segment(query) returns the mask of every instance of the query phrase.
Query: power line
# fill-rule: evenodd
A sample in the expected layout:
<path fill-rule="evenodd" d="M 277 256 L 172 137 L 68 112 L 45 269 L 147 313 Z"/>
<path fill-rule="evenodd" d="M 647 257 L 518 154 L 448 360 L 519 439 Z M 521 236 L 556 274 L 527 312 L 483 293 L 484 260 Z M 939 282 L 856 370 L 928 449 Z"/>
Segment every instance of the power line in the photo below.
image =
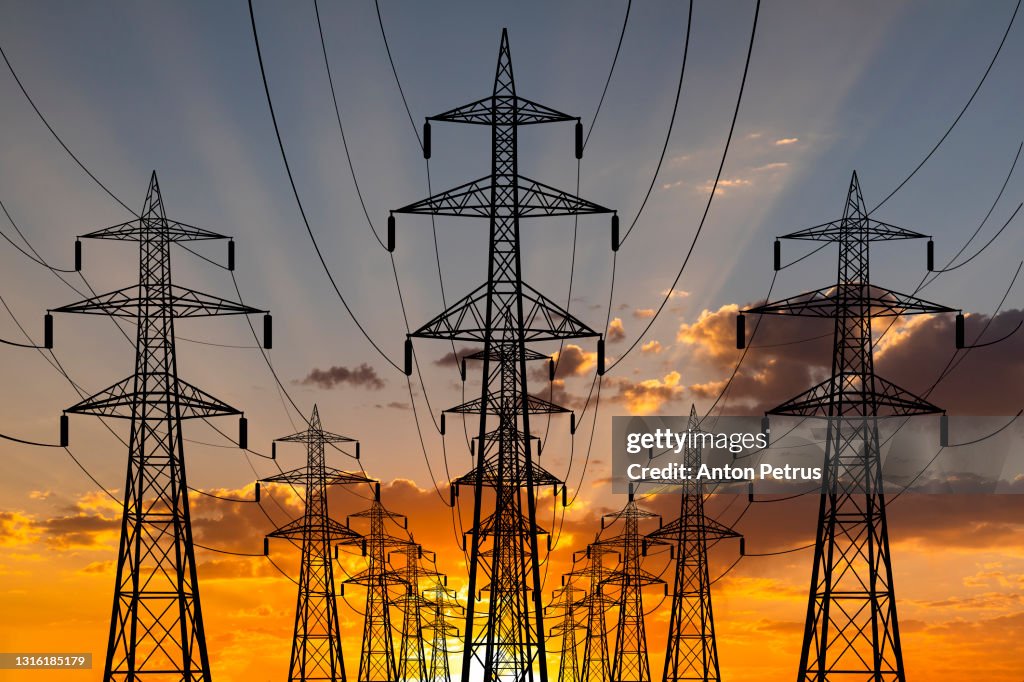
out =
<path fill-rule="evenodd" d="M 707 219 L 725 164 L 739 112 L 750 66 L 758 22 L 761 0 L 757 0 L 749 42 L 740 87 L 733 113 L 728 134 L 714 182 L 707 201 L 702 217 L 682 263 L 672 283 L 655 313 L 643 330 L 621 356 L 609 366 L 609 370 L 614 369 L 640 342 L 652 326 L 667 304 L 689 261 Z"/>
<path fill-rule="evenodd" d="M 304 224 L 324 271 L 343 306 L 364 337 L 382 358 L 396 370 L 402 371 L 401 367 L 393 361 L 377 344 L 371 337 L 355 315 L 339 288 L 328 266 L 314 234 L 312 230 L 299 194 L 283 142 L 275 111 L 267 77 L 258 35 L 252 0 L 248 0 L 248 6 L 253 37 L 257 55 L 260 73 L 275 134 L 282 159 L 297 206 Z"/>

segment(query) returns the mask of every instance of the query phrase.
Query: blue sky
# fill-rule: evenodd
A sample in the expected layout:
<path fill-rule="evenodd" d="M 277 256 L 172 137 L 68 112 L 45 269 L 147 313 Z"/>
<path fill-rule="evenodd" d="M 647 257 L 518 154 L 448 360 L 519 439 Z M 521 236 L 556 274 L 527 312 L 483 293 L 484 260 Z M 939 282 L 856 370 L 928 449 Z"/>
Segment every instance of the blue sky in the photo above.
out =
<path fill-rule="evenodd" d="M 239 283 L 246 302 L 273 309 L 277 323 L 273 364 L 304 410 L 319 402 L 326 427 L 364 439 L 371 473 L 429 482 L 410 412 L 387 404 L 410 401 L 405 382 L 363 339 L 333 292 L 315 256 L 284 174 L 264 97 L 245 3 L 3 3 L 0 43 L 37 103 L 70 147 L 121 199 L 138 208 L 151 170 L 158 170 L 170 216 L 236 236 Z M 713 380 L 675 341 L 676 330 L 706 309 L 763 298 L 770 280 L 773 236 L 837 217 L 854 167 L 872 207 L 918 164 L 963 106 L 995 51 L 1014 5 L 1004 2 L 764 3 L 734 141 L 704 233 L 678 287 L 690 294 L 673 302 L 642 341 L 657 340 L 667 349 L 656 357 L 633 353 L 617 371 L 632 380 L 658 379 L 679 370 L 684 384 Z M 414 120 L 489 94 L 501 27 L 508 27 L 519 94 L 591 121 L 623 21 L 623 2 L 425 3 L 384 1 L 380 11 Z M 330 268 L 358 318 L 390 357 L 399 359 L 405 328 L 389 260 L 372 236 L 355 193 L 334 116 L 312 4 L 256 2 L 256 16 L 272 94 L 303 204 Z M 643 329 L 635 310 L 656 307 L 691 240 L 717 168 L 737 93 L 753 15 L 753 2 L 697 2 L 686 74 L 675 129 L 651 199 L 619 257 L 612 316 L 621 318 L 629 342 Z M 621 56 L 581 167 L 581 195 L 619 211 L 625 227 L 636 216 L 666 133 L 682 56 L 686 5 L 681 2 L 636 2 L 632 8 Z M 1022 29 L 1015 25 L 989 78 L 953 134 L 916 177 L 878 213 L 881 219 L 934 235 L 940 265 L 973 232 L 996 196 L 1023 136 Z M 373 2 L 323 3 L 320 9 L 331 66 L 358 181 L 375 227 L 383 231 L 387 211 L 428 195 L 425 167 L 388 63 Z M 0 74 L 0 197 L 35 247 L 56 266 L 70 265 L 74 235 L 126 219 L 127 215 L 78 169 L 42 126 L 7 72 Z M 258 350 L 216 348 L 180 342 L 181 376 L 248 411 L 255 445 L 294 430 Z M 52 441 L 60 409 L 77 400 L 67 383 L 34 352 L 5 349 L 4 380 L 21 388 L 3 397 L 4 431 Z M 130 372 L 132 351 L 105 319 L 62 317 L 57 320 L 57 352 L 71 375 L 92 392 Z M 1024 251 L 1021 230 L 1015 223 L 973 265 L 940 278 L 924 297 L 971 311 L 992 312 Z M 429 218 L 400 216 L 395 260 L 410 324 L 416 326 L 443 309 Z M 606 217 L 580 219 L 572 309 L 594 326 L 603 326 L 612 266 Z M 6 246 L 0 251 L 1 295 L 33 333 L 44 310 L 79 298 L 52 275 Z M 573 222 L 533 220 L 523 228 L 526 280 L 559 301 L 567 295 Z M 448 301 L 480 283 L 485 275 L 486 229 L 482 221 L 444 219 L 437 222 L 441 270 Z M 430 170 L 435 191 L 484 175 L 489 167 L 486 130 L 436 124 Z M 577 181 L 570 123 L 526 130 L 521 147 L 523 174 L 570 191 Z M 874 250 L 873 277 L 891 288 L 910 292 L 924 272 L 924 244 L 902 243 Z M 124 286 L 137 277 L 135 255 L 127 245 L 86 243 L 85 274 L 98 290 Z M 124 466 L 122 449 L 94 420 L 72 420 L 87 465 L 107 484 L 117 488 Z M 45 474 L 75 489 L 88 485 L 62 453 L 11 447 L 26 485 Z M 194 447 L 193 482 L 241 484 L 253 474 L 232 450 Z M 385 383 L 381 390 L 347 386 L 327 391 L 297 384 L 312 368 L 369 364 Z M 827 250 L 780 275 L 776 294 L 788 295 L 834 281 L 835 252 Z M 454 370 L 433 366 L 444 345 L 417 345 L 434 411 L 461 401 Z M 176 254 L 175 281 L 221 295 L 234 295 L 227 273 L 184 254 Z M 223 319 L 180 324 L 181 337 L 250 346 L 251 336 L 241 320 Z M 988 239 L 1024 197 L 1024 179 L 1018 170 L 979 238 Z M 430 427 L 426 439 L 435 468 L 440 463 L 440 441 Z M 17 339 L 17 328 L 3 314 L 0 335 Z M 212 443 L 218 436 L 199 425 L 190 435 Z M 420 419 L 428 425 L 422 393 L 416 388 Z M 469 465 L 460 449 L 452 468 Z M 1021 307 L 1018 288 L 1006 306 Z"/>

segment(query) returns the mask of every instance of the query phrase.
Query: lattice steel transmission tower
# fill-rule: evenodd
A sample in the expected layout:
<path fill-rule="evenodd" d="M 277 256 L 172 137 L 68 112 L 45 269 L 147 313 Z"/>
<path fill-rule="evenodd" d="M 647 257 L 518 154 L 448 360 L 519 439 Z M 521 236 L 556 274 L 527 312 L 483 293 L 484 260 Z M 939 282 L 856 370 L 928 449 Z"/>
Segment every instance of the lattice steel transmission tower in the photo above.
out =
<path fill-rule="evenodd" d="M 228 238 L 222 235 L 167 218 L 155 171 L 139 218 L 83 235 L 79 238 L 137 242 L 139 246 L 139 283 L 56 309 L 52 312 L 95 314 L 134 320 L 137 326 L 135 370 L 131 376 L 66 409 L 64 412 L 130 420 L 129 452 L 113 605 L 104 669 L 104 680 L 133 680 L 163 676 L 189 681 L 211 679 L 197 580 L 195 555 L 189 513 L 181 421 L 187 419 L 242 414 L 238 410 L 178 377 L 174 325 L 175 319 L 221 315 L 245 315 L 266 312 L 235 302 L 172 284 L 170 246 L 174 243 Z M 246 420 L 240 416 L 240 447 L 246 447 Z M 81 242 L 76 241 L 76 270 L 81 266 Z M 269 346 L 270 316 L 266 317 L 264 345 Z M 233 242 L 229 242 L 229 267 L 233 267 Z"/>
<path fill-rule="evenodd" d="M 665 583 L 660 578 L 642 567 L 642 561 L 646 551 L 646 541 L 639 529 L 642 520 L 661 518 L 658 514 L 644 510 L 637 505 L 631 485 L 627 504 L 621 511 L 603 516 L 602 527 L 622 521 L 622 530 L 618 536 L 599 540 L 599 544 L 620 549 L 620 564 L 604 581 L 601 588 L 612 585 L 618 586 L 616 636 L 611 669 L 611 682 L 650 682 L 650 667 L 647 643 L 642 591 L 645 586 Z"/>
<path fill-rule="evenodd" d="M 868 215 L 857 176 L 853 173 L 841 219 L 785 235 L 781 238 L 839 243 L 838 279 L 835 285 L 749 309 L 747 313 L 793 315 L 834 319 L 834 343 L 831 377 L 767 413 L 828 419 L 822 489 L 812 575 L 798 679 L 802 682 L 846 679 L 884 681 L 905 680 L 886 518 L 877 417 L 934 414 L 942 410 L 874 373 L 871 317 L 954 312 L 950 308 L 870 284 L 869 247 L 871 242 L 926 238 L 922 234 L 875 220 Z M 962 334 L 963 316 L 957 315 L 958 345 Z M 738 341 L 742 341 L 743 315 L 738 318 Z M 929 240 L 928 265 L 932 268 L 933 250 Z M 776 240 L 776 268 L 779 269 L 779 246 Z"/>
<path fill-rule="evenodd" d="M 359 573 L 345 580 L 344 584 L 356 584 L 365 587 L 366 591 L 362 645 L 359 668 L 359 682 L 396 682 L 399 678 L 392 631 L 391 607 L 394 601 L 391 595 L 393 585 L 405 588 L 405 581 L 391 566 L 388 560 L 388 549 L 393 548 L 403 548 L 408 544 L 408 540 L 391 535 L 386 528 L 389 523 L 397 524 L 404 529 L 407 523 L 405 516 L 386 509 L 380 501 L 380 483 L 375 486 L 374 498 L 369 509 L 348 516 L 350 520 L 354 518 L 367 519 L 370 529 L 363 539 L 364 554 L 368 560 L 368 567 Z"/>
<path fill-rule="evenodd" d="M 580 678 L 580 645 L 577 632 L 582 628 L 578 616 L 584 591 L 578 588 L 570 581 L 560 588 L 554 590 L 552 602 L 546 607 L 546 611 L 561 614 L 557 624 L 551 628 L 550 635 L 561 637 L 558 682 L 578 682 Z"/>
<path fill-rule="evenodd" d="M 575 553 L 574 559 L 585 557 L 586 563 L 583 568 L 575 570 L 566 576 L 567 580 L 586 579 L 588 583 L 586 593 L 580 605 L 585 615 L 585 633 L 580 664 L 579 682 L 607 682 L 611 681 L 612 660 L 609 647 L 609 637 L 606 615 L 615 602 L 603 593 L 603 587 L 611 571 L 605 564 L 605 557 L 611 555 L 622 558 L 615 548 L 602 544 L 597 537 L 594 542 L 588 545 L 587 549 Z"/>
<path fill-rule="evenodd" d="M 740 537 L 739 533 L 706 516 L 704 512 L 704 488 L 702 479 L 692 477 L 679 480 L 681 499 L 680 516 L 663 527 L 648 534 L 650 541 L 668 545 L 676 559 L 663 681 L 698 680 L 704 682 L 720 682 L 720 673 L 713 615 L 707 552 L 708 541 Z M 683 466 L 696 473 L 701 465 L 701 447 L 688 440 L 684 450 Z M 696 407 L 691 405 L 688 428 L 689 433 L 700 433 Z"/>
<path fill-rule="evenodd" d="M 403 565 L 396 572 L 404 582 L 406 589 L 405 594 L 393 600 L 402 613 L 402 621 L 398 660 L 398 679 L 407 682 L 432 680 L 430 668 L 432 660 L 426 656 L 426 643 L 423 637 L 425 631 L 432 628 L 431 612 L 437 605 L 419 586 L 426 580 L 434 587 L 443 589 L 446 578 L 435 570 L 423 567 L 424 554 L 434 555 L 415 542 L 411 533 L 410 540 L 405 546 L 390 552 L 404 557 Z M 442 621 L 441 632 L 446 628 Z"/>
<path fill-rule="evenodd" d="M 473 519 L 470 534 L 469 592 L 466 613 L 461 681 L 476 680 L 547 680 L 538 535 L 545 532 L 536 522 L 536 486 L 562 486 L 562 481 L 536 464 L 529 422 L 531 415 L 567 412 L 564 408 L 530 395 L 527 384 L 526 362 L 547 357 L 526 347 L 527 342 L 555 341 L 601 336 L 522 280 L 519 220 L 530 217 L 606 213 L 610 210 L 518 174 L 517 143 L 520 126 L 576 120 L 576 158 L 582 155 L 582 127 L 578 119 L 516 95 L 507 32 L 503 30 L 492 94 L 428 119 L 424 131 L 424 154 L 430 158 L 430 120 L 482 125 L 491 128 L 492 164 L 489 175 L 394 211 L 398 213 L 480 217 L 489 220 L 488 281 L 413 333 L 406 339 L 406 372 L 412 373 L 412 337 L 481 343 L 484 349 L 468 358 L 482 361 L 481 397 L 447 411 L 479 416 L 474 469 L 452 483 L 473 487 Z M 488 593 L 486 617 L 478 620 L 476 602 L 486 589 Z M 493 490 L 493 511 L 485 510 L 484 488 Z M 598 342 L 599 372 L 603 372 L 603 340 Z M 393 245 L 394 217 L 389 218 L 389 245 Z"/>
<path fill-rule="evenodd" d="M 332 519 L 328 509 L 327 492 L 329 485 L 369 483 L 374 481 L 360 474 L 345 472 L 326 465 L 325 445 L 355 442 L 350 438 L 322 430 L 318 408 L 314 405 L 306 430 L 275 441 L 306 444 L 307 466 L 262 479 L 262 482 L 304 486 L 304 515 L 270 533 L 267 537 L 288 539 L 301 545 L 301 558 L 294 630 L 289 669 L 289 681 L 322 680 L 342 682 L 346 679 L 337 605 L 331 546 L 340 542 L 351 543 L 361 541 L 362 536 Z"/>
<path fill-rule="evenodd" d="M 431 633 L 429 675 L 428 679 L 434 682 L 451 682 L 451 675 L 448 657 L 449 653 L 448 638 L 459 637 L 460 633 L 457 627 L 449 623 L 449 610 L 461 610 L 462 608 L 457 599 L 457 594 L 440 582 L 436 583 L 423 592 L 427 602 L 429 615 L 427 620 L 429 629 Z"/>

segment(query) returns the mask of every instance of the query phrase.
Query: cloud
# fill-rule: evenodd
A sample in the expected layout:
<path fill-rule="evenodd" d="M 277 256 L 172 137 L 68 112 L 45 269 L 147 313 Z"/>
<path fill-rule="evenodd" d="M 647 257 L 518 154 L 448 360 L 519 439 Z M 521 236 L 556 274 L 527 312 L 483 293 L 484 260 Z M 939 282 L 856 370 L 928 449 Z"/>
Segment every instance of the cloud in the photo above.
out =
<path fill-rule="evenodd" d="M 686 298 L 690 296 L 690 292 L 684 290 L 678 289 L 666 289 L 661 291 L 660 295 L 663 297 L 666 297 L 670 299 L 679 299 Z"/>
<path fill-rule="evenodd" d="M 641 345 L 641 352 L 651 354 L 658 354 L 662 352 L 663 348 L 662 344 L 657 340 L 651 340 L 646 342 Z"/>
<path fill-rule="evenodd" d="M 377 409 L 394 409 L 407 410 L 411 408 L 410 404 L 406 402 L 392 401 L 384 405 L 380 404 L 376 404 L 373 406 Z"/>
<path fill-rule="evenodd" d="M 440 358 L 432 362 L 437 366 L 446 366 L 457 367 L 461 362 L 461 358 L 478 352 L 483 349 L 479 347 L 463 347 L 454 351 L 448 352 Z"/>
<path fill-rule="evenodd" d="M 988 415 L 1013 415 L 1024 406 L 1024 333 L 1013 334 L 1003 342 L 957 355 L 958 360 L 945 371 L 954 351 L 954 315 L 908 317 L 899 321 L 883 336 L 888 320 L 878 317 L 872 322 L 876 340 L 875 370 L 877 374 L 914 393 L 925 394 L 941 374 L 947 373 L 926 399 L 953 414 Z M 757 414 L 805 391 L 828 375 L 831 364 L 833 326 L 831 320 L 791 316 L 765 316 L 746 320 L 749 349 L 731 385 L 729 411 L 735 413 Z M 677 330 L 676 341 L 693 349 L 696 370 L 703 372 L 702 382 L 687 386 L 698 397 L 715 397 L 737 365 L 741 352 L 735 348 L 737 304 L 727 304 L 714 311 L 703 310 L 695 321 L 682 323 Z M 1024 310 L 1008 310 L 992 318 L 985 315 L 968 315 L 966 334 L 969 344 L 988 325 L 981 342 L 998 339 L 1010 334 L 1024 317 Z M 978 377 L 984 377 L 985 385 L 979 386 Z"/>
<path fill-rule="evenodd" d="M 993 316 L 970 314 L 966 317 L 966 339 L 968 344 L 989 342 L 1010 335 L 1007 339 L 994 345 L 956 354 L 956 361 L 926 399 L 953 414 L 986 415 L 1013 415 L 1024 406 L 1024 333 L 1014 330 L 1024 318 L 1024 310 L 1012 309 Z M 876 371 L 887 379 L 914 392 L 925 393 L 943 372 L 955 352 L 955 317 L 951 314 L 922 317 L 894 327 L 878 346 L 875 364 Z M 885 329 L 884 323 L 875 322 L 876 334 Z"/>
<path fill-rule="evenodd" d="M 33 544 L 39 535 L 39 531 L 35 526 L 32 517 L 16 511 L 0 511 L 0 547 L 15 547 Z"/>
<path fill-rule="evenodd" d="M 582 347 L 574 344 L 567 344 L 561 352 L 557 352 L 552 355 L 556 363 L 556 380 L 574 376 L 584 376 L 589 374 L 596 368 L 597 360 L 597 353 L 585 351 Z M 546 366 L 535 370 L 535 377 L 547 379 L 549 370 Z"/>
<path fill-rule="evenodd" d="M 655 309 L 651 308 L 643 308 L 639 309 L 635 309 L 632 314 L 634 318 L 641 319 L 650 319 L 654 317 L 656 313 Z"/>
<path fill-rule="evenodd" d="M 732 383 L 727 410 L 737 414 L 758 414 L 798 394 L 823 379 L 831 362 L 831 321 L 822 319 L 797 317 L 763 316 L 757 322 L 756 338 L 751 323 L 747 331 L 750 347 Z M 697 370 L 702 370 L 707 378 L 688 387 L 698 398 L 716 397 L 735 368 L 742 352 L 736 349 L 736 316 L 740 307 L 736 304 L 727 304 L 714 311 L 704 309 L 694 322 L 680 324 L 676 337 L 678 343 L 692 347 Z"/>
<path fill-rule="evenodd" d="M 755 167 L 751 170 L 758 172 L 780 170 L 788 167 L 790 165 L 786 162 L 774 162 Z"/>
<path fill-rule="evenodd" d="M 617 317 L 612 319 L 609 324 L 606 337 L 609 343 L 617 343 L 625 340 L 626 336 L 622 319 Z"/>
<path fill-rule="evenodd" d="M 795 137 L 789 138 L 782 138 L 775 140 L 774 144 L 777 146 L 781 146 L 790 145 L 795 143 L 799 141 L 799 138 Z"/>
<path fill-rule="evenodd" d="M 377 390 L 384 388 L 384 381 L 377 375 L 376 370 L 364 362 L 357 367 L 352 369 L 342 366 L 333 366 L 326 370 L 315 368 L 303 379 L 299 383 L 303 385 L 313 385 L 322 389 L 330 389 L 343 384 Z"/>
<path fill-rule="evenodd" d="M 660 379 L 655 378 L 635 382 L 631 379 L 617 378 L 612 381 L 612 386 L 616 389 L 616 393 L 612 398 L 613 402 L 624 404 L 631 414 L 644 415 L 656 413 L 666 404 L 681 399 L 685 388 L 680 385 L 681 375 L 676 371 L 672 371 Z"/>
<path fill-rule="evenodd" d="M 721 178 L 718 182 L 716 187 L 714 180 L 708 180 L 699 187 L 702 192 L 711 191 L 712 187 L 715 187 L 715 195 L 722 195 L 728 189 L 751 186 L 754 183 L 750 180 L 745 178 L 736 177 L 734 178 Z"/>

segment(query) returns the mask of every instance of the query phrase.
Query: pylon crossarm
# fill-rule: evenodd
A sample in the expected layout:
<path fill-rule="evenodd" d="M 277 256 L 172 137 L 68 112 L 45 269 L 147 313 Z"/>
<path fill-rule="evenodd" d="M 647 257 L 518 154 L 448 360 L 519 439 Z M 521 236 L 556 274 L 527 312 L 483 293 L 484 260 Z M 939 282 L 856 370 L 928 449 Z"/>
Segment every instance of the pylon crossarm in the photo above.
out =
<path fill-rule="evenodd" d="M 325 476 L 325 485 L 337 485 L 367 483 L 372 483 L 376 481 L 361 474 L 347 472 L 326 466 L 323 467 Z M 309 471 L 306 466 L 284 472 L 259 480 L 266 483 L 282 483 L 304 485 L 309 479 Z"/>
<path fill-rule="evenodd" d="M 942 413 L 942 409 L 877 375 L 873 376 L 874 389 L 866 389 L 858 374 L 841 374 L 836 377 L 834 388 L 832 378 L 827 379 L 795 397 L 768 411 L 772 415 L 820 417 L 855 417 L 867 415 L 887 416 L 909 416 Z"/>
<path fill-rule="evenodd" d="M 392 570 L 383 570 L 376 567 L 365 569 L 341 582 L 348 584 L 353 584 L 371 587 L 378 586 L 382 584 L 391 585 L 408 585 L 408 581 Z"/>
<path fill-rule="evenodd" d="M 173 379 L 167 375 L 154 374 L 150 375 L 149 387 L 144 391 L 136 391 L 140 381 L 133 375 L 66 409 L 70 413 L 129 419 L 133 417 L 133 405 L 164 406 L 163 414 L 173 414 L 173 408 L 177 408 L 182 419 L 237 415 L 241 412 L 200 389 L 180 379 Z"/>
<path fill-rule="evenodd" d="M 664 580 L 660 578 L 656 575 L 639 567 L 635 567 L 630 571 L 613 570 L 607 573 L 605 578 L 599 583 L 602 585 L 617 585 L 646 586 L 663 584 Z"/>
<path fill-rule="evenodd" d="M 237 303 L 230 300 L 175 285 L 169 287 L 170 297 L 163 297 L 154 292 L 144 292 L 140 286 L 135 285 L 93 297 L 54 309 L 53 312 L 91 314 L 103 315 L 126 318 L 137 318 L 151 307 L 159 307 L 166 310 L 176 318 L 208 317 L 210 316 L 266 313 L 266 311 Z"/>
<path fill-rule="evenodd" d="M 524 322 L 522 328 L 510 323 L 492 322 L 490 337 L 494 339 L 518 339 L 522 334 L 527 342 L 535 342 L 576 339 L 601 336 L 599 334 L 532 287 L 522 283 L 522 294 L 524 309 Z M 452 305 L 448 309 L 409 335 L 414 338 L 426 338 L 483 343 L 487 337 L 486 315 L 488 295 L 487 285 L 483 285 Z"/>
<path fill-rule="evenodd" d="M 100 239 L 138 242 L 153 239 L 155 230 L 146 224 L 150 220 L 136 219 L 97 230 L 81 235 L 79 239 Z M 229 239 L 230 237 L 201 228 L 180 222 L 162 219 L 159 223 L 159 238 L 172 242 L 178 242 Z"/>
<path fill-rule="evenodd" d="M 741 534 L 714 520 L 705 516 L 702 520 L 691 518 L 682 519 L 677 518 L 662 527 L 647 534 L 647 538 L 662 544 L 668 544 L 688 538 L 694 538 L 699 533 L 709 540 L 714 540 L 741 537 Z"/>
<path fill-rule="evenodd" d="M 517 180 L 519 196 L 519 212 L 518 217 L 557 216 L 609 213 L 613 210 L 537 181 L 518 175 Z"/>
<path fill-rule="evenodd" d="M 524 407 L 522 397 L 517 395 L 517 412 L 521 413 L 526 409 L 531 414 L 548 414 L 567 413 L 568 409 L 545 400 L 534 396 L 528 396 Z M 445 412 L 460 414 L 479 414 L 483 402 L 479 399 L 475 399 L 449 409 Z M 500 396 L 488 393 L 487 407 L 488 413 L 497 414 L 502 404 Z"/>
<path fill-rule="evenodd" d="M 854 315 L 859 317 L 863 311 L 871 317 L 890 317 L 914 314 L 931 314 L 955 312 L 954 309 L 906 294 L 874 286 L 868 286 L 858 283 L 848 283 L 835 286 L 827 287 L 741 311 L 748 314 L 770 314 L 830 318 Z"/>
<path fill-rule="evenodd" d="M 323 431 L 319 429 L 307 429 L 307 430 L 287 436 L 275 439 L 277 442 L 295 442 L 306 443 L 310 441 L 318 441 L 324 443 L 332 443 L 355 442 L 355 439 Z"/>
<path fill-rule="evenodd" d="M 482 217 L 487 219 L 498 212 L 518 209 L 517 217 L 558 216 L 603 213 L 611 213 L 610 209 L 537 181 L 521 176 L 516 177 L 518 205 L 492 203 L 493 189 L 492 176 L 485 176 L 401 208 L 395 209 L 394 213 Z M 511 197 L 509 190 L 503 182 L 500 195 Z"/>
<path fill-rule="evenodd" d="M 362 541 L 363 536 L 332 519 L 328 518 L 324 525 L 316 524 L 311 524 L 302 516 L 267 534 L 267 537 L 301 540 L 308 537 L 312 534 L 318 537 L 322 537 L 329 541 L 344 544 L 354 544 Z"/>
<path fill-rule="evenodd" d="M 894 225 L 872 219 L 863 219 L 853 226 L 850 219 L 839 219 L 780 236 L 779 239 L 836 242 L 846 239 L 861 239 L 871 242 L 910 239 L 927 239 L 927 235 Z"/>
<path fill-rule="evenodd" d="M 512 95 L 499 95 L 486 97 L 435 116 L 428 117 L 428 120 L 494 126 L 494 107 L 506 110 L 515 108 L 516 112 L 516 125 L 523 125 L 569 121 L 576 120 L 574 117 L 528 99 Z"/>

